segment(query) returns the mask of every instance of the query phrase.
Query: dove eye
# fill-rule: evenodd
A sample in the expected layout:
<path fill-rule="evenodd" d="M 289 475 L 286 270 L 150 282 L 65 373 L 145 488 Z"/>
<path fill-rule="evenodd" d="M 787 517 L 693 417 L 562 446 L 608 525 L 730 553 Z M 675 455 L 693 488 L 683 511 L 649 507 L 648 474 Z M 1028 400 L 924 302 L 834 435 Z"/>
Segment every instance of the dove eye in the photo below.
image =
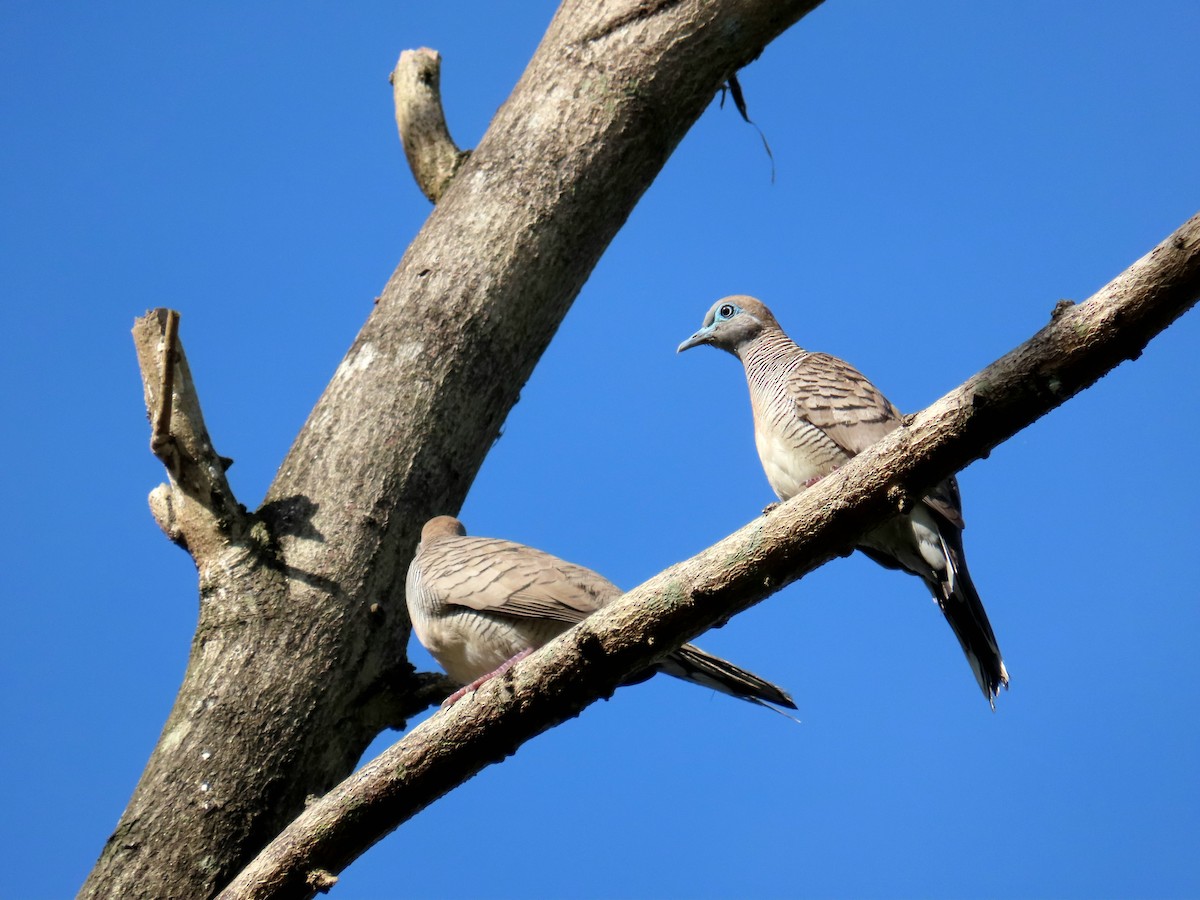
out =
<path fill-rule="evenodd" d="M 719 317 L 726 319 L 733 316 L 735 312 L 735 307 L 730 304 L 724 304 L 719 308 L 718 313 Z"/>

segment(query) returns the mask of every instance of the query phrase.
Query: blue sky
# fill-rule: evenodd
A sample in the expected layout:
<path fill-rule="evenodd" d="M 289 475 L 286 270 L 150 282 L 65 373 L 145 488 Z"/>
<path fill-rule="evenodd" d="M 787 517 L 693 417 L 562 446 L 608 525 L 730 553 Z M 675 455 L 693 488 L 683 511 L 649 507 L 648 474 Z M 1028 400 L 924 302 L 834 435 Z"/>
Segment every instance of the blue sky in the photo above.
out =
<path fill-rule="evenodd" d="M 78 888 L 120 815 L 167 714 L 185 665 L 197 607 L 194 566 L 157 531 L 144 499 L 164 475 L 151 453 L 129 327 L 145 308 L 174 306 L 213 437 L 241 500 L 253 507 L 429 207 L 410 179 L 395 133 L 387 75 L 402 48 L 437 47 L 452 133 L 473 146 L 527 62 L 553 11 L 553 4 L 51 4 L 10 0 L 0 10 L 0 142 L 2 393 L 7 631 L 0 761 L 9 777 L 0 829 L 7 897 L 66 897 Z M 1195 561 L 1200 321 L 1194 311 L 1118 371 L 962 473 L 968 557 L 1013 677 L 991 714 L 953 638 L 920 583 L 856 557 L 836 561 L 697 643 L 791 689 L 802 725 L 665 678 L 624 690 L 494 766 L 393 834 L 345 873 L 335 897 L 1182 897 L 1200 895 L 1200 731 L 1193 710 L 1200 565 Z M 631 586 L 743 525 L 773 498 L 755 456 L 742 374 L 734 360 L 709 350 L 675 356 L 714 298 L 739 291 L 764 298 L 798 343 L 849 358 L 906 411 L 931 402 L 1041 327 L 1058 298 L 1084 299 L 1195 212 L 1200 194 L 1195 52 L 1200 10 L 1193 2 L 1017 4 L 832 0 L 768 48 L 740 77 L 752 115 L 774 149 L 776 180 L 755 131 L 714 103 L 687 137 L 600 263 L 524 391 L 461 512 L 472 532 L 529 542 Z"/>

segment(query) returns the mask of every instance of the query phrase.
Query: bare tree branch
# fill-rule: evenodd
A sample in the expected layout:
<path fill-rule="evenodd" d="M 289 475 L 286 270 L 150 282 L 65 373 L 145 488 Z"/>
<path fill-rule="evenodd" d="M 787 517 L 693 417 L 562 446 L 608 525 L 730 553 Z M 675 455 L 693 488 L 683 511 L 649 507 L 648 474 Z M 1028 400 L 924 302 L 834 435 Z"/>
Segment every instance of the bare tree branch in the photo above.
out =
<path fill-rule="evenodd" d="M 194 383 L 179 337 L 179 315 L 175 310 L 156 309 L 136 320 L 133 332 L 143 383 L 146 406 L 152 424 L 151 449 L 166 467 L 170 483 L 161 485 L 150 494 L 150 505 L 157 522 L 171 540 L 184 546 L 198 562 L 214 556 L 221 545 L 240 536 L 248 526 L 245 509 L 236 501 L 225 474 L 228 462 L 216 453 L 206 428 Z"/>
<path fill-rule="evenodd" d="M 440 77 L 441 57 L 435 49 L 404 50 L 388 80 L 392 82 L 397 128 L 410 168 L 421 190 L 430 201 L 436 203 L 471 151 L 461 151 L 453 141 L 447 126 L 440 93 Z"/>
<path fill-rule="evenodd" d="M 200 549 L 183 529 L 200 574 L 200 618 L 184 683 L 133 796 L 81 893 L 86 897 L 205 896 L 215 893 L 303 808 L 307 795 L 325 793 L 347 775 L 382 725 L 388 691 L 421 690 L 404 655 L 409 634 L 402 584 L 421 524 L 433 514 L 456 512 L 525 381 L 599 257 L 673 150 L 724 82 L 820 0 L 688 0 L 630 5 L 564 1 L 517 86 L 416 237 L 279 469 L 262 507 Z"/>
<path fill-rule="evenodd" d="M 662 572 L 446 710 L 437 713 L 306 810 L 220 895 L 227 900 L 308 896 L 316 872 L 325 882 L 395 827 L 487 765 L 507 758 L 525 741 L 574 716 L 593 701 L 610 695 L 625 676 L 638 671 L 708 628 L 759 601 L 833 557 L 851 551 L 858 537 L 922 496 L 929 487 L 965 466 L 1093 383 L 1125 359 L 1136 359 L 1149 341 L 1200 298 L 1200 218 L 1198 214 L 1083 305 L 1057 305 L 1049 325 L 813 487 L 705 551 Z"/>

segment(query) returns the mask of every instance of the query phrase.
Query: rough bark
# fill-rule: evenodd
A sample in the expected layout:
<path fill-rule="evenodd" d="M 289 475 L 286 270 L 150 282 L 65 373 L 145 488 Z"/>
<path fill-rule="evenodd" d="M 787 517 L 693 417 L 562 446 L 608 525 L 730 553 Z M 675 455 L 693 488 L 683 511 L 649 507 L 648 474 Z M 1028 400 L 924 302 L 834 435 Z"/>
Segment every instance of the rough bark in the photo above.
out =
<path fill-rule="evenodd" d="M 228 899 L 308 896 L 317 877 L 325 883 L 385 834 L 490 763 L 502 761 L 528 739 L 572 717 L 589 704 L 612 693 L 622 679 L 834 557 L 851 551 L 859 535 L 920 497 L 928 487 L 964 467 L 1091 384 L 1124 360 L 1137 358 L 1151 338 L 1169 325 L 1200 298 L 1200 213 L 1084 304 L 1056 306 L 1050 325 L 920 413 L 907 418 L 906 424 L 810 489 L 693 558 L 664 571 L 448 709 L 427 720 L 308 809 L 221 896 Z"/>
<path fill-rule="evenodd" d="M 200 489 L 170 469 L 171 482 L 155 491 L 155 514 L 196 559 L 200 590 L 199 620 L 184 683 L 138 786 L 84 887 L 84 897 L 212 896 L 303 808 L 307 796 L 324 793 L 348 774 L 371 739 L 386 726 L 399 726 L 432 690 L 407 664 L 403 580 L 422 523 L 433 514 L 456 512 L 521 388 L 598 258 L 682 137 L 726 79 L 820 0 L 672 0 L 619 4 L 563 3 L 519 83 L 403 258 L 355 342 L 294 443 L 260 509 L 248 513 L 228 491 L 207 438 L 186 459 L 187 471 L 203 476 Z M 148 392 L 173 395 L 170 422 L 182 422 L 178 364 L 169 391 L 152 364 L 144 372 Z"/>

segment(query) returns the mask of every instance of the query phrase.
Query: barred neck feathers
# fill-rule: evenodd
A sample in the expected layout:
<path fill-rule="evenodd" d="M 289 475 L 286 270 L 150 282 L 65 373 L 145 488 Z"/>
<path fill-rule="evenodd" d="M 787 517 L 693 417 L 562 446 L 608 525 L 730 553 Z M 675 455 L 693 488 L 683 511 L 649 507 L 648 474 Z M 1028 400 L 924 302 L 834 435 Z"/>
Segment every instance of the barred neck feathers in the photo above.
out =
<path fill-rule="evenodd" d="M 735 352 L 745 366 L 747 377 L 753 380 L 765 377 L 778 377 L 779 374 L 792 368 L 801 360 L 808 355 L 808 351 L 800 347 L 779 328 L 763 328 L 751 339 L 744 342 L 737 347 Z"/>

